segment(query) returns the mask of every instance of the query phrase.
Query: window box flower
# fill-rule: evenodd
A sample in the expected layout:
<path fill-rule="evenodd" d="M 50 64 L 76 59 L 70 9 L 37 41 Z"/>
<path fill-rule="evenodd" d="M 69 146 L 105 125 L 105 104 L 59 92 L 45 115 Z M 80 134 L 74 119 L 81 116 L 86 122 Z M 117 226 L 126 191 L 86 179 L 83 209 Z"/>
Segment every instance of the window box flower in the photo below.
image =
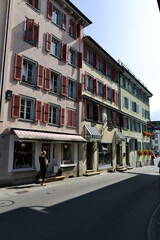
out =
<path fill-rule="evenodd" d="M 147 150 L 145 150 L 144 153 L 144 155 L 149 155 L 149 151 Z"/>
<path fill-rule="evenodd" d="M 140 154 L 140 156 L 144 154 L 142 150 L 139 149 L 137 152 L 139 156 Z"/>

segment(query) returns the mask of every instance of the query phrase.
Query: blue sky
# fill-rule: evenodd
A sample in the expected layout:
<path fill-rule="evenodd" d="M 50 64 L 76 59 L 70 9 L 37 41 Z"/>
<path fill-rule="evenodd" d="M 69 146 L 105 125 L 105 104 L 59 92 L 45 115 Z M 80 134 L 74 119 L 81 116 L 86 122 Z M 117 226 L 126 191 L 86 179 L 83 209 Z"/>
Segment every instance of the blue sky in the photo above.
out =
<path fill-rule="evenodd" d="M 71 2 L 89 18 L 93 23 L 85 29 L 84 33 L 90 36 L 100 45 L 116 60 L 120 59 L 148 88 L 152 92 L 153 96 L 150 100 L 150 105 L 151 119 L 152 117 L 152 113 L 160 109 L 160 14 L 157 3 L 157 0 L 98 0 L 71 0 Z"/>

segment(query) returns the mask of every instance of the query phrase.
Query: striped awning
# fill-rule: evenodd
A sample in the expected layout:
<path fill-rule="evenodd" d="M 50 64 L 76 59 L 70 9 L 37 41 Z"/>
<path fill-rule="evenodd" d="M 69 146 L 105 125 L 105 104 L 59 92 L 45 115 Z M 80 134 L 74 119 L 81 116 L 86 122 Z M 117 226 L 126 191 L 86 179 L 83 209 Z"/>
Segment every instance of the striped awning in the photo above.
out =
<path fill-rule="evenodd" d="M 96 127 L 93 127 L 89 125 L 85 125 L 85 138 L 91 140 L 101 140 L 101 135 Z"/>
<path fill-rule="evenodd" d="M 63 134 L 53 133 L 43 132 L 23 130 L 13 130 L 16 135 L 17 135 L 19 139 L 25 139 L 40 140 L 44 140 L 61 141 L 80 142 L 86 142 L 86 141 L 83 137 L 79 135 Z"/>

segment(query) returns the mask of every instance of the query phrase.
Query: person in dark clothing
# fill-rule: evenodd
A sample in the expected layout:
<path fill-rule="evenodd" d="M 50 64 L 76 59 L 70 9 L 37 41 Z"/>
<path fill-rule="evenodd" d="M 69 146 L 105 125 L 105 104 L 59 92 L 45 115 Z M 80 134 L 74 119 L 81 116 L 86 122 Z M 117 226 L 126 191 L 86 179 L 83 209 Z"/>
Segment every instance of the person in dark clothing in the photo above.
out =
<path fill-rule="evenodd" d="M 44 152 L 41 152 L 41 156 L 39 157 L 40 169 L 41 173 L 42 181 L 41 185 L 44 186 L 46 185 L 45 182 L 47 167 L 47 163 L 48 161 L 46 157 L 46 151 L 42 151 Z"/>

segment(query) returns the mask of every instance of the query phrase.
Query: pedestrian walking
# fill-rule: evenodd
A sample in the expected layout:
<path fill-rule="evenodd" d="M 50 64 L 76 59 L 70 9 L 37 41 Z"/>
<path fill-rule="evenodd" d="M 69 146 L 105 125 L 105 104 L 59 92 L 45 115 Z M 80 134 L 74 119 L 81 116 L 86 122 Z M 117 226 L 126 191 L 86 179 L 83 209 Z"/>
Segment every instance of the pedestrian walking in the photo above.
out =
<path fill-rule="evenodd" d="M 47 166 L 48 161 L 46 157 L 46 151 L 42 151 L 41 154 L 40 158 L 39 156 L 40 169 L 41 173 L 42 181 L 41 185 L 44 186 L 46 186 L 45 180 L 46 176 Z"/>

